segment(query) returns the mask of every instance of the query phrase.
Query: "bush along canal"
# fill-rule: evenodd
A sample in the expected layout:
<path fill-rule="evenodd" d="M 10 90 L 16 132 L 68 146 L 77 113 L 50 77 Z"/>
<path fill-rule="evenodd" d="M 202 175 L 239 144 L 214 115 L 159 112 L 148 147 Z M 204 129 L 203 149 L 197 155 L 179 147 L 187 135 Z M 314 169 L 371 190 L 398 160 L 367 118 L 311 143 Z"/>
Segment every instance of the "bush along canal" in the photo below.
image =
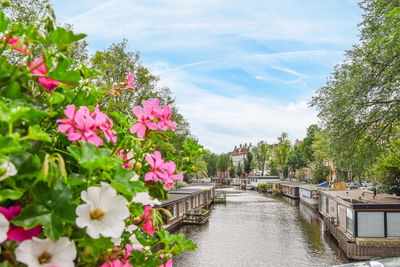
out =
<path fill-rule="evenodd" d="M 342 252 L 329 236 L 324 235 L 322 221 L 317 212 L 295 200 L 285 197 L 273 197 L 269 194 L 261 193 L 254 191 L 246 191 L 230 188 L 218 189 L 226 195 L 226 204 L 213 204 L 211 212 L 209 222 L 203 225 L 185 225 L 178 229 L 176 233 L 184 233 L 197 244 L 198 248 L 192 252 L 186 252 L 174 258 L 174 266 L 252 266 L 327 266 L 349 262 Z"/>

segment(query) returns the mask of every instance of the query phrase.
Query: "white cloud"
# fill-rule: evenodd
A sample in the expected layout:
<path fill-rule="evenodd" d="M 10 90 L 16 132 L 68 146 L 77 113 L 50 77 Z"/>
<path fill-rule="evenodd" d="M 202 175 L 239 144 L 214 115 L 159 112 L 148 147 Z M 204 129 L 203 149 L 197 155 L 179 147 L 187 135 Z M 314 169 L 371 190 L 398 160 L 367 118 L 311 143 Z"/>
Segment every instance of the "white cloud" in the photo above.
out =
<path fill-rule="evenodd" d="M 266 140 L 271 143 L 276 142 L 276 138 L 284 131 L 289 133 L 289 138 L 293 140 L 304 138 L 307 127 L 311 124 L 317 122 L 316 112 L 308 107 L 306 101 L 302 100 L 286 103 L 284 101 L 280 103 L 272 99 L 264 97 L 258 97 L 241 94 L 226 96 L 214 93 L 198 86 L 194 86 L 192 80 L 194 76 L 188 75 L 183 69 L 166 74 L 161 74 L 161 84 L 172 88 L 177 98 L 177 102 L 181 112 L 182 112 L 191 124 L 192 131 L 199 139 L 201 144 L 212 151 L 218 153 L 227 152 L 240 143 L 251 142 L 255 143 L 261 140 Z"/>

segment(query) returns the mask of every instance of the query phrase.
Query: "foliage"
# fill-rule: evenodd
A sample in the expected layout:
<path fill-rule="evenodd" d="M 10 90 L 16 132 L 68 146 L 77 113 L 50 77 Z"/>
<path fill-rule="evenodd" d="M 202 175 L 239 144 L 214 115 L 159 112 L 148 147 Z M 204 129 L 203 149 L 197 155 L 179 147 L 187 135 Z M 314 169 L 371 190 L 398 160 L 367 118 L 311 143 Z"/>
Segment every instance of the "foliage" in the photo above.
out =
<path fill-rule="evenodd" d="M 364 0 L 360 2 L 360 6 L 364 11 L 363 20 L 360 26 L 361 33 L 359 42 L 350 50 L 346 52 L 346 60 L 336 66 L 326 85 L 318 90 L 317 94 L 310 104 L 318 109 L 320 118 L 330 145 L 329 157 L 334 160 L 335 164 L 341 173 L 351 172 L 354 178 L 359 178 L 370 169 L 376 158 L 380 155 L 382 146 L 386 146 L 396 134 L 395 128 L 399 121 L 400 102 L 398 98 L 398 87 L 400 76 L 399 60 L 400 54 L 400 33 L 399 26 L 400 2 L 392 0 Z"/>
<path fill-rule="evenodd" d="M 245 159 L 244 164 L 244 171 L 248 176 L 251 171 L 252 169 L 253 158 L 253 155 L 250 150 L 249 152 L 248 150 L 248 152 Z"/>
<path fill-rule="evenodd" d="M 229 175 L 231 178 L 235 177 L 236 171 L 235 167 L 231 165 L 229 168 Z"/>
<path fill-rule="evenodd" d="M 210 153 L 207 155 L 203 155 L 203 159 L 206 163 L 207 167 L 207 171 L 208 177 L 215 177 L 216 175 L 217 169 L 217 165 L 218 157 L 216 154 L 208 152 Z"/>
<path fill-rule="evenodd" d="M 271 150 L 270 145 L 266 142 L 262 141 L 261 140 L 253 150 L 254 158 L 255 159 L 254 163 L 256 167 L 260 168 L 262 172 L 262 176 L 264 176 L 265 165 L 266 165 L 271 156 Z"/>
<path fill-rule="evenodd" d="M 230 163 L 230 155 L 225 153 L 223 153 L 218 156 L 217 165 L 216 165 L 218 170 L 224 173 L 227 171 Z"/>
<path fill-rule="evenodd" d="M 56 25 L 52 10 L 49 8 L 50 15 L 27 22 L 13 22 L 0 11 L 0 186 L 0 199 L 3 210 L 20 207 L 21 211 L 9 221 L 10 229 L 21 226 L 24 230 L 40 226 L 39 240 L 49 240 L 54 247 L 58 241 L 69 240 L 77 254 L 71 260 L 75 266 L 105 266 L 118 258 L 137 266 L 158 266 L 185 250 L 193 250 L 196 246 L 182 234 L 174 235 L 158 229 L 162 229 L 162 211 L 134 199 L 141 193 L 146 193 L 149 199 L 167 199 L 169 188 L 186 173 L 202 171 L 198 160 L 205 152 L 196 141 L 188 139 L 179 153 L 177 170 L 172 155 L 161 157 L 157 150 L 159 142 L 167 142 L 173 134 L 172 127 L 163 129 L 161 123 L 170 119 L 167 109 L 161 109 L 157 105 L 141 102 L 151 114 L 146 118 L 135 118 L 131 109 L 126 109 L 124 113 L 116 113 L 99 104 L 109 101 L 107 84 L 101 82 L 108 74 L 99 77 L 100 72 L 72 59 L 67 56 L 76 43 L 84 38 L 85 34 L 76 34 L 69 30 Z M 7 260 L 11 263 L 22 260 L 18 253 L 32 236 L 25 241 L 11 240 L 1 240 L 1 251 L 5 251 L 8 257 L 0 256 L 2 260 Z M 104 230 L 89 230 L 90 226 L 113 212 L 118 212 L 109 220 L 118 220 L 115 224 L 100 223 Z M 144 136 L 139 136 L 131 127 L 140 123 L 147 126 Z M 129 83 L 117 81 L 120 89 L 127 90 Z M 128 251 L 128 247 L 134 243 L 143 249 Z M 109 203 L 119 203 L 111 209 L 104 207 Z M 40 261 L 45 263 L 48 257 L 42 253 Z M 40 51 L 40 58 L 36 54 L 28 51 Z M 86 211 L 87 221 L 81 216 Z M 99 197 L 105 200 L 97 202 Z M 93 79 L 99 83 L 92 84 Z M 138 105 L 135 110 L 143 108 Z"/>
<path fill-rule="evenodd" d="M 281 179 L 282 178 L 287 177 L 287 173 L 285 173 L 285 170 L 287 170 L 287 162 L 290 150 L 291 147 L 290 142 L 287 138 L 287 133 L 283 132 L 279 138 L 278 136 L 278 146 L 275 147 L 273 152 L 275 156 Z"/>

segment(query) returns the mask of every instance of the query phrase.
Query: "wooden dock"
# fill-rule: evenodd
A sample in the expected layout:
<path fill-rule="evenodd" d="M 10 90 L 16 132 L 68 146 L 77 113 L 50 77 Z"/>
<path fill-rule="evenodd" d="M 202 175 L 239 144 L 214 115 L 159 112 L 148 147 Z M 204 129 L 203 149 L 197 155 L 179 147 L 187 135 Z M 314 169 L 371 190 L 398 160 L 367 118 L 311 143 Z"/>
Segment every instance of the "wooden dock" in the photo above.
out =
<path fill-rule="evenodd" d="M 214 197 L 214 203 L 226 203 L 226 195 L 224 194 L 220 194 L 222 195 L 218 195 Z"/>
<path fill-rule="evenodd" d="M 184 224 L 204 224 L 208 221 L 210 212 L 208 209 L 206 212 L 196 213 L 191 213 L 185 214 L 183 221 Z"/>

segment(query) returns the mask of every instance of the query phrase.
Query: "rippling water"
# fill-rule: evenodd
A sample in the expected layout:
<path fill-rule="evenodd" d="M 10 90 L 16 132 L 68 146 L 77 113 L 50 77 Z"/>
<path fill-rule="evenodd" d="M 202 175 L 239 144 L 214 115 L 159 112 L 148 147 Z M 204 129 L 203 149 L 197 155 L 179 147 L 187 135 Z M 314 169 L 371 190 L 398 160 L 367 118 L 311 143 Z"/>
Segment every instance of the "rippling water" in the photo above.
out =
<path fill-rule="evenodd" d="M 184 233 L 197 244 L 198 248 L 193 252 L 185 252 L 181 255 L 174 258 L 174 266 L 190 267 L 195 266 L 250 266 L 326 266 L 344 263 L 346 259 L 338 248 L 329 238 L 324 236 L 322 228 L 322 222 L 317 213 L 297 201 L 284 197 L 274 197 L 253 191 L 244 191 L 230 188 L 220 190 L 227 194 L 227 204 L 213 204 L 211 215 L 208 223 L 201 226 L 184 226 L 175 233 Z"/>

